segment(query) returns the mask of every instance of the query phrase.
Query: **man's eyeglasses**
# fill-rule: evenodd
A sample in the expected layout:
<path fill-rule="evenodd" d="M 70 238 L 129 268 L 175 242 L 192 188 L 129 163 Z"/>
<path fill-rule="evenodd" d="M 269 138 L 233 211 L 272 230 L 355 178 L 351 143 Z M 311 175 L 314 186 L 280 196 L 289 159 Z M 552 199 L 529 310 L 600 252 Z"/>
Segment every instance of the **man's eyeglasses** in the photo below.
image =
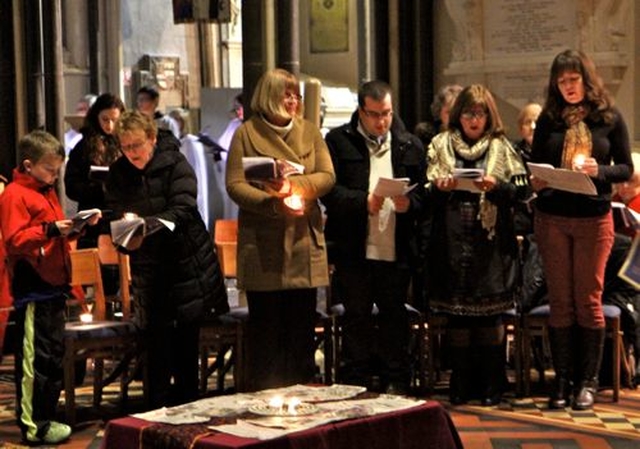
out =
<path fill-rule="evenodd" d="M 384 111 L 380 112 L 367 110 L 363 108 L 362 109 L 363 112 L 367 117 L 372 118 L 377 120 L 382 119 L 386 119 L 390 118 L 393 114 L 393 111 L 389 110 Z"/>
<path fill-rule="evenodd" d="M 461 116 L 462 118 L 467 120 L 471 120 L 475 118 L 479 119 L 483 119 L 487 117 L 487 115 L 485 111 L 464 111 L 466 112 L 462 112 Z"/>
<path fill-rule="evenodd" d="M 137 142 L 126 145 L 121 145 L 121 150 L 124 152 L 129 152 L 137 150 L 146 144 L 147 140 L 145 140 Z"/>

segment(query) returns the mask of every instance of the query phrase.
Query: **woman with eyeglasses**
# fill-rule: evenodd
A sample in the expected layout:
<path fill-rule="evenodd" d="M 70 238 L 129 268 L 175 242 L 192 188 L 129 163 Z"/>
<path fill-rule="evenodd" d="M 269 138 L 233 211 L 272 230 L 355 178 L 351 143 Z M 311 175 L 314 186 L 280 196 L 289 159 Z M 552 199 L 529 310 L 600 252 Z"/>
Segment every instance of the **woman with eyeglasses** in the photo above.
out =
<path fill-rule="evenodd" d="M 502 313 L 514 307 L 518 272 L 518 248 L 513 222 L 513 207 L 526 190 L 526 171 L 519 156 L 508 140 L 493 96 L 486 87 L 476 84 L 463 89 L 452 107 L 448 129 L 434 137 L 428 149 L 427 185 L 432 207 L 429 251 L 426 255 L 426 293 L 432 311 L 446 314 L 448 321 L 449 360 L 451 365 L 450 398 L 452 405 L 462 404 L 472 399 L 480 399 L 482 406 L 499 404 L 506 381 L 504 343 L 505 332 L 501 317 Z M 469 179 L 459 178 L 464 169 L 479 170 Z"/>
<path fill-rule="evenodd" d="M 130 254 L 133 294 L 136 299 L 135 320 L 143 337 L 147 374 L 148 405 L 151 409 L 194 401 L 198 396 L 198 354 L 199 324 L 204 320 L 213 318 L 229 310 L 224 282 L 211 237 L 197 209 L 197 181 L 191 165 L 180 152 L 158 145 L 157 127 L 152 118 L 137 111 L 125 111 L 117 122 L 114 132 L 119 141 L 123 156 L 111 165 L 106 184 L 106 202 L 117 218 L 133 215 L 144 218 L 147 231 L 161 219 L 168 223 L 155 233 L 146 233 L 139 248 L 120 249 Z"/>
<path fill-rule="evenodd" d="M 628 131 L 620 111 L 616 109 L 592 60 L 583 51 L 567 50 L 556 55 L 551 66 L 545 105 L 537 123 L 532 146 L 531 161 L 588 174 L 597 189 L 597 195 L 578 194 L 551 188 L 542 180 L 532 177 L 531 185 L 537 193 L 534 227 L 548 287 L 550 308 L 549 333 L 556 380 L 549 402 L 550 408 L 559 409 L 570 405 L 577 410 L 591 409 L 594 402 L 603 350 L 605 327 L 602 302 L 606 264 L 614 241 L 614 232 L 611 205 L 612 184 L 627 181 L 633 173 L 633 168 Z"/>
<path fill-rule="evenodd" d="M 238 128 L 233 137 L 227 162 L 226 185 L 229 195 L 239 206 L 239 219 L 237 277 L 239 288 L 246 290 L 249 312 L 248 343 L 250 389 L 256 390 L 312 381 L 315 373 L 314 348 L 314 332 L 317 288 L 328 285 L 328 273 L 322 214 L 317 199 L 332 188 L 335 178 L 330 156 L 318 127 L 303 119 L 299 80 L 294 75 L 282 69 L 274 69 L 263 74 L 256 86 L 250 105 L 253 115 Z M 270 178 L 256 184 L 245 176 L 243 158 L 257 156 L 289 161 L 304 167 L 300 173 L 284 178 Z"/>

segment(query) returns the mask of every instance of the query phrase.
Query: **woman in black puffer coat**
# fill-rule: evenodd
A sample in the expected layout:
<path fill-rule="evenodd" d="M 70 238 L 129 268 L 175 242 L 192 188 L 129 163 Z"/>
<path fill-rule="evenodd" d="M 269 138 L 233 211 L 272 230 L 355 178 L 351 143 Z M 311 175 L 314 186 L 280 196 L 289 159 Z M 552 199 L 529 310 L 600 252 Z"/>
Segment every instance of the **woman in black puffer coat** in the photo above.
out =
<path fill-rule="evenodd" d="M 150 218 L 166 220 L 175 224 L 175 229 L 164 228 L 144 238 L 139 248 L 130 252 L 133 290 L 136 301 L 136 320 L 145 335 L 149 378 L 148 383 L 150 406 L 153 408 L 196 400 L 198 391 L 198 324 L 202 319 L 224 313 L 229 309 L 222 275 L 211 238 L 197 210 L 196 201 L 196 178 L 189 164 L 180 152 L 156 147 L 157 133 L 154 122 L 138 112 L 125 112 L 117 123 L 116 130 L 124 156 L 112 165 L 106 185 L 107 206 L 114 210 L 114 216 L 119 217 L 126 213 L 135 213 L 151 224 Z"/>

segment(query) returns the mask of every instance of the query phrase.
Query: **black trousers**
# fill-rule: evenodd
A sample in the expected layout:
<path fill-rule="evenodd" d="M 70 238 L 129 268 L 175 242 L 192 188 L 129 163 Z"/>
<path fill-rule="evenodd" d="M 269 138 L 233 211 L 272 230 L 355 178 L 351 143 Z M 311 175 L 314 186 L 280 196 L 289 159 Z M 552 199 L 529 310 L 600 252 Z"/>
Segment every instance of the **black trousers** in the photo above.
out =
<path fill-rule="evenodd" d="M 181 404 L 198 399 L 198 366 L 199 360 L 198 353 L 199 327 L 197 323 L 183 324 L 175 324 L 169 323 L 164 326 L 159 326 L 155 324 L 144 330 L 146 360 L 148 372 L 147 385 L 149 396 L 149 408 L 156 408 Z"/>
<path fill-rule="evenodd" d="M 410 379 L 410 369 L 408 349 L 410 335 L 406 305 L 410 276 L 410 269 L 400 268 L 397 263 L 367 260 L 354 262 L 336 262 L 336 276 L 338 277 L 336 299 L 344 305 L 345 311 L 342 321 L 342 337 L 341 364 L 339 374 L 341 382 L 363 385 L 367 385 L 372 376 L 379 376 L 383 387 L 390 382 L 408 384 Z M 374 302 L 379 310 L 377 316 L 371 315 Z"/>
<path fill-rule="evenodd" d="M 263 292 L 247 291 L 249 313 L 247 349 L 248 389 L 255 391 L 270 388 L 312 382 L 315 372 L 314 345 L 314 331 L 316 319 L 316 288 Z"/>
<path fill-rule="evenodd" d="M 24 307 L 16 308 L 16 320 L 17 328 L 15 360 L 16 414 L 18 424 L 24 436 L 34 439 L 43 437 L 49 427 L 49 423 L 55 418 L 57 406 L 63 382 L 63 370 L 62 361 L 64 354 L 64 320 L 65 296 L 54 299 L 29 303 Z"/>

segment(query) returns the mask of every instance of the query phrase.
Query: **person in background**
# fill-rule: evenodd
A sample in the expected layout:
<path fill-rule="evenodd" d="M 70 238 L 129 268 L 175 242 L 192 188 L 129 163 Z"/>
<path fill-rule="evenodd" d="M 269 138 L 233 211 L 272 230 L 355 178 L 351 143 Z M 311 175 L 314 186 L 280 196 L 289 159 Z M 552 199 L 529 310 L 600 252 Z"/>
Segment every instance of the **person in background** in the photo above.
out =
<path fill-rule="evenodd" d="M 167 227 L 144 238 L 140 247 L 130 252 L 133 293 L 136 299 L 135 321 L 142 331 L 148 374 L 149 405 L 152 409 L 194 401 L 198 395 L 198 349 L 199 323 L 204 319 L 226 313 L 229 309 L 223 278 L 211 238 L 196 208 L 197 185 L 196 178 L 188 162 L 180 152 L 158 148 L 155 122 L 151 118 L 137 111 L 125 111 L 117 122 L 115 132 L 124 156 L 111 166 L 106 184 L 106 202 L 117 218 L 129 212 L 147 220 L 151 218 L 162 219 L 175 225 L 173 230 Z"/>
<path fill-rule="evenodd" d="M 224 149 L 228 151 L 230 148 L 231 141 L 236 130 L 242 123 L 244 119 L 244 102 L 242 94 L 239 94 L 234 97 L 233 107 L 230 112 L 232 116 L 225 129 L 218 139 L 217 143 Z M 221 155 L 224 161 L 227 157 L 227 156 L 224 152 Z"/>
<path fill-rule="evenodd" d="M 138 89 L 136 97 L 136 106 L 137 110 L 151 118 L 155 121 L 158 130 L 169 131 L 176 139 L 180 140 L 180 129 L 178 123 L 170 116 L 162 113 L 158 109 L 160 97 L 158 90 L 151 86 L 144 86 Z"/>
<path fill-rule="evenodd" d="M 229 195 L 239 206 L 237 279 L 239 288 L 245 289 L 249 307 L 248 340 L 250 389 L 257 390 L 312 381 L 315 373 L 314 342 L 317 288 L 329 284 L 326 248 L 323 230 L 323 217 L 317 199 L 328 192 L 336 181 L 328 150 L 317 127 L 303 118 L 299 80 L 283 68 L 266 71 L 257 83 L 251 102 L 252 116 L 238 128 L 233 137 L 227 162 L 226 185 Z M 242 158 L 255 156 L 287 160 L 304 166 L 303 173 L 264 182 L 257 186 L 246 179 Z"/>
<path fill-rule="evenodd" d="M 634 169 L 632 176 L 629 180 L 621 183 L 617 183 L 613 185 L 613 200 L 624 203 L 627 207 L 635 212 L 640 214 L 640 153 L 631 153 Z"/>
<path fill-rule="evenodd" d="M 537 103 L 529 103 L 520 110 L 517 120 L 518 129 L 521 139 L 514 144 L 514 147 L 519 153 L 525 163 L 530 161 L 531 147 L 536 126 L 536 122 L 542 110 L 542 106 Z"/>
<path fill-rule="evenodd" d="M 55 185 L 65 158 L 64 146 L 54 137 L 45 131 L 33 131 L 22 138 L 18 143 L 19 164 L 13 173 L 13 182 L 9 184 L 0 198 L 0 229 L 4 240 L 11 279 L 11 291 L 16 312 L 17 342 L 15 357 L 16 414 L 24 440 L 32 444 L 57 444 L 68 439 L 72 432 L 70 426 L 55 421 L 56 409 L 63 383 L 62 361 L 64 353 L 65 302 L 70 292 L 70 262 L 68 236 L 72 228 L 72 220 L 65 218 L 56 194 Z M 100 216 L 95 214 L 87 223 L 95 226 Z"/>
<path fill-rule="evenodd" d="M 217 141 L 220 147 L 224 150 L 219 152 L 219 158 L 222 163 L 216 163 L 215 170 L 216 180 L 222 180 L 221 186 L 224 190 L 224 180 L 226 177 L 226 162 L 232 138 L 238 128 L 244 121 L 244 98 L 242 94 L 238 94 L 234 99 L 233 107 L 231 111 L 231 118 L 225 129 Z M 234 219 L 238 217 L 238 205 L 225 194 L 223 197 L 224 217 Z"/>
<path fill-rule="evenodd" d="M 551 164 L 555 167 L 578 171 L 589 175 L 598 190 L 596 195 L 585 195 L 549 188 L 545 182 L 532 176 L 530 182 L 537 195 L 534 216 L 534 231 L 542 259 L 550 302 L 549 334 L 556 380 L 549 401 L 549 407 L 555 409 L 568 407 L 571 394 L 571 406 L 578 411 L 592 408 L 596 392 L 605 336 L 605 320 L 602 307 L 602 297 L 606 264 L 615 237 L 611 212 L 611 182 L 626 182 L 634 171 L 627 128 L 622 115 L 615 107 L 593 62 L 584 52 L 566 49 L 555 57 L 551 66 L 545 104 L 536 125 L 531 154 L 532 162 Z"/>
<path fill-rule="evenodd" d="M 409 336 L 408 314 L 405 305 L 407 298 L 412 265 L 415 261 L 414 245 L 415 223 L 422 206 L 426 165 L 425 152 L 419 140 L 408 132 L 393 110 L 391 87 L 383 81 L 374 80 L 363 84 L 358 93 L 358 108 L 353 114 L 350 122 L 329 132 L 326 140 L 336 172 L 336 186 L 322 199 L 327 215 L 326 231 L 331 250 L 331 259 L 334 264 L 340 300 L 345 308 L 342 330 L 341 364 L 338 374 L 340 382 L 361 385 L 391 393 L 408 394 L 411 374 L 408 354 Z M 406 194 L 386 198 L 373 192 L 380 177 L 393 178 L 407 178 L 415 188 Z M 379 311 L 377 318 L 378 327 L 375 335 L 372 308 L 375 302 Z M 380 386 L 372 385 L 374 376 L 380 377 Z M 381 363 L 380 369 L 374 365 L 376 356 Z M 374 340 L 379 347 L 376 355 Z"/>
<path fill-rule="evenodd" d="M 431 142 L 434 136 L 448 129 L 450 113 L 452 107 L 458 95 L 462 91 L 463 87 L 457 84 L 449 84 L 441 88 L 434 97 L 433 101 L 430 108 L 433 118 L 432 122 L 424 122 L 418 123 L 414 129 L 414 133 L 422 142 L 426 153 Z M 424 261 L 420 261 L 414 268 L 414 273 L 412 276 L 412 292 L 415 304 L 419 305 L 423 310 L 428 310 L 427 300 L 424 296 L 425 291 L 424 284 L 425 275 L 423 271 L 425 267 Z M 421 223 L 418 242 L 420 247 L 418 253 L 423 256 L 429 253 L 430 235 L 431 226 L 429 223 L 432 217 L 428 207 L 424 207 L 422 212 Z M 446 351 L 442 351 L 443 360 L 441 362 L 446 362 Z M 442 344 L 447 345 L 446 340 Z"/>
<path fill-rule="evenodd" d="M 484 406 L 494 405 L 500 402 L 506 379 L 504 345 L 505 332 L 501 315 L 515 305 L 518 274 L 518 245 L 513 224 L 513 208 L 526 188 L 526 171 L 519 156 L 508 140 L 493 96 L 485 86 L 475 84 L 462 89 L 451 110 L 449 129 L 435 136 L 428 148 L 428 194 L 431 210 L 431 240 L 425 272 L 427 296 L 432 311 L 446 314 L 450 364 L 452 368 L 450 383 L 450 402 L 455 405 L 466 403 L 470 399 L 479 398 Z M 481 169 L 483 173 L 468 190 L 462 189 L 452 174 L 456 168 Z"/>
<path fill-rule="evenodd" d="M 520 155 L 528 171 L 526 163 L 531 161 L 531 147 L 537 120 L 542 109 L 540 104 L 532 102 L 524 106 L 520 111 L 518 115 L 517 122 L 520 139 L 513 144 L 514 148 Z M 526 266 L 526 260 L 529 255 L 529 249 L 533 250 L 532 257 L 538 257 L 537 248 L 533 234 L 533 204 L 535 197 L 531 188 L 524 201 L 516 205 L 516 213 L 514 218 L 516 225 L 516 233 L 526 239 L 523 243 L 522 254 L 525 260 Z"/>
<path fill-rule="evenodd" d="M 71 127 L 65 132 L 64 138 L 65 150 L 67 157 L 72 149 L 75 147 L 82 137 L 82 132 Z M 97 96 L 93 94 L 87 94 L 79 100 L 76 106 L 75 113 L 76 115 L 84 117 L 97 98 Z"/>
<path fill-rule="evenodd" d="M 106 93 L 99 96 L 86 115 L 84 125 L 81 130 L 82 138 L 71 152 L 65 168 L 64 179 L 66 195 L 78 203 L 78 210 L 84 210 L 94 208 L 105 209 L 104 189 L 105 173 L 96 171 L 94 167 L 100 167 L 106 169 L 121 156 L 119 144 L 114 134 L 115 124 L 125 109 L 124 104 L 120 98 L 110 93 Z M 78 240 L 78 248 L 88 248 L 97 247 L 97 241 L 100 233 L 107 233 L 106 221 L 100 226 L 91 229 Z"/>
<path fill-rule="evenodd" d="M 204 145 L 200 138 L 189 132 L 189 112 L 183 109 L 173 109 L 170 114 L 180 126 L 181 136 L 180 141 L 181 145 L 180 150 L 194 170 L 198 184 L 197 204 L 200 214 L 208 229 L 213 230 L 215 221 L 224 218 L 225 197 L 228 199 L 224 185 L 224 179 L 219 168 L 220 163 L 216 160 L 212 150 Z"/>
<path fill-rule="evenodd" d="M 433 119 L 433 122 L 422 122 L 417 124 L 414 130 L 414 134 L 422 141 L 425 148 L 426 149 L 434 136 L 441 132 L 445 131 L 448 127 L 450 112 L 456 98 L 463 88 L 462 86 L 455 84 L 446 85 L 437 92 L 430 107 Z"/>

